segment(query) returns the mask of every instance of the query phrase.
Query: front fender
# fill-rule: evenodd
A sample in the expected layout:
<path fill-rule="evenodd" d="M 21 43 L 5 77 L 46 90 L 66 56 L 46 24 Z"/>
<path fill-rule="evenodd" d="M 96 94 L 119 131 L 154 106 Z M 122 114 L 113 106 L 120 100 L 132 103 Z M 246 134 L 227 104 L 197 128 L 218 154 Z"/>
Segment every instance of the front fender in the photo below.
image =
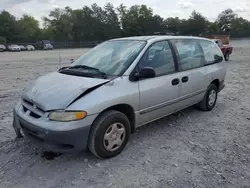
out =
<path fill-rule="evenodd" d="M 88 115 L 97 114 L 112 106 L 119 104 L 126 104 L 131 106 L 135 111 L 135 112 L 139 110 L 139 95 L 138 82 L 130 82 L 128 78 L 128 76 L 124 76 L 115 79 L 110 82 L 103 85 L 79 99 L 69 106 L 66 110 L 82 110 L 86 111 Z"/>

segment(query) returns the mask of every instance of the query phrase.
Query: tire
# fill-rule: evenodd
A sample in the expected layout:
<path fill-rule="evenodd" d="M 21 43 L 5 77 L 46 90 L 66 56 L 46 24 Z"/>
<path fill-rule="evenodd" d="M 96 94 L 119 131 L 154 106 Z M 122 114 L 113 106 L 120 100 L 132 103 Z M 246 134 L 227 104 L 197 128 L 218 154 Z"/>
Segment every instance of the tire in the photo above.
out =
<path fill-rule="evenodd" d="M 213 109 L 216 104 L 217 100 L 218 93 L 218 89 L 216 85 L 214 84 L 210 84 L 202 101 L 199 103 L 198 104 L 199 109 L 203 110 L 204 111 L 209 111 Z M 212 101 L 210 101 L 209 97 L 212 93 L 213 91 L 215 95 L 214 101 L 212 104 Z M 212 97 L 211 98 L 212 100 Z"/>
<path fill-rule="evenodd" d="M 125 147 L 128 141 L 130 134 L 131 130 L 130 123 L 126 115 L 118 111 L 113 110 L 109 110 L 102 113 L 94 122 L 91 128 L 88 143 L 88 147 L 91 152 L 96 156 L 100 158 L 105 159 L 117 156 L 119 154 L 120 154 Z M 113 133 L 113 126 L 115 126 L 119 129 L 114 129 L 115 130 L 124 130 L 124 133 L 119 136 L 119 135 L 114 136 L 117 138 L 113 139 L 112 134 L 110 138 L 108 135 Z M 115 143 L 113 146 L 110 150 L 106 149 L 113 144 L 109 144 L 109 143 L 108 139 L 112 139 L 116 140 L 114 142 L 118 141 L 122 144 L 118 147 Z M 106 134 L 107 140 L 103 138 Z M 120 142 L 121 139 L 123 141 Z M 110 143 L 112 143 L 111 140 Z M 116 133 L 119 134 L 121 133 Z M 118 148 L 116 149 L 117 146 Z"/>
<path fill-rule="evenodd" d="M 228 51 L 225 55 L 225 61 L 229 61 L 229 57 L 230 55 Z"/>

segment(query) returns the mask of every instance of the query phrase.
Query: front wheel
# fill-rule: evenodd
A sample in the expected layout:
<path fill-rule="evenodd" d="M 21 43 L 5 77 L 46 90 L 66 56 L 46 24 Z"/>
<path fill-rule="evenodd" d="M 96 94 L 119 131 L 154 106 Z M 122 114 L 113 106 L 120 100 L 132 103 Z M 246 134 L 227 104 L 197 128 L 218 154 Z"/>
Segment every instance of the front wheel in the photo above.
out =
<path fill-rule="evenodd" d="M 229 61 L 229 57 L 230 55 L 228 51 L 225 55 L 225 61 Z"/>
<path fill-rule="evenodd" d="M 89 137 L 88 146 L 89 150 L 96 156 L 100 158 L 104 158 L 104 159 L 113 157 L 118 155 L 125 147 L 128 141 L 130 133 L 130 123 L 126 115 L 118 111 L 112 110 L 104 112 L 94 121 L 94 122 L 91 129 Z"/>
<path fill-rule="evenodd" d="M 218 90 L 217 86 L 214 84 L 210 84 L 203 99 L 198 105 L 199 108 L 204 111 L 209 111 L 213 109 L 215 105 L 217 100 Z"/>

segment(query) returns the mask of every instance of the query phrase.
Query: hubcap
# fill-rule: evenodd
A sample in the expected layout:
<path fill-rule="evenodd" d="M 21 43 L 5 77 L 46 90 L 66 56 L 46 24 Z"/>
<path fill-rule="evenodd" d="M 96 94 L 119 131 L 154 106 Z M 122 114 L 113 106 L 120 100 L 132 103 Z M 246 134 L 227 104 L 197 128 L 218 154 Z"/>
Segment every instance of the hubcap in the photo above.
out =
<path fill-rule="evenodd" d="M 109 127 L 106 131 L 104 135 L 103 142 L 104 148 L 108 151 L 114 151 L 120 148 L 125 139 L 126 133 L 124 125 L 121 123 L 114 123 L 109 126 Z"/>
<path fill-rule="evenodd" d="M 211 90 L 208 98 L 208 102 L 210 106 L 213 106 L 216 100 L 216 91 L 215 90 Z"/>

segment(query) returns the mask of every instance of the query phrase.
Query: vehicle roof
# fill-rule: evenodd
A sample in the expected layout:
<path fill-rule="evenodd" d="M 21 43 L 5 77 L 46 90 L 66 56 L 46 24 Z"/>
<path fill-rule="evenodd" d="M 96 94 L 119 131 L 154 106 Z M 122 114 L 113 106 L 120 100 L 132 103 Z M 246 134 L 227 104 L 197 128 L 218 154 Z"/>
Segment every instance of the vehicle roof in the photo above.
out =
<path fill-rule="evenodd" d="M 170 39 L 196 39 L 211 40 L 206 38 L 201 37 L 185 36 L 178 36 L 162 35 L 154 35 L 152 36 L 140 36 L 128 37 L 113 39 L 111 40 L 133 40 L 148 41 L 148 42 L 151 41 L 165 40 Z"/>

